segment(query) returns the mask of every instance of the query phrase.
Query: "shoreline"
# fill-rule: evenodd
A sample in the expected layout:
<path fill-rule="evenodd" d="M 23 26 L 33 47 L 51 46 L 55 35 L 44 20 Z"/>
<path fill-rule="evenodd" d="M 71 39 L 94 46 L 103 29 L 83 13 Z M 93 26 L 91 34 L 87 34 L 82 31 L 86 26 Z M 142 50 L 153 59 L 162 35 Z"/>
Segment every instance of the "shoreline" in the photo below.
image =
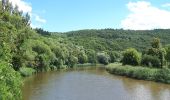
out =
<path fill-rule="evenodd" d="M 151 81 L 163 83 L 170 84 L 170 69 L 162 68 L 163 69 L 157 68 L 151 68 L 139 66 L 121 65 L 123 64 L 120 63 L 113 63 L 106 66 L 106 68 L 107 72 L 111 74 L 123 76 L 127 76 L 125 77 L 141 80 Z"/>

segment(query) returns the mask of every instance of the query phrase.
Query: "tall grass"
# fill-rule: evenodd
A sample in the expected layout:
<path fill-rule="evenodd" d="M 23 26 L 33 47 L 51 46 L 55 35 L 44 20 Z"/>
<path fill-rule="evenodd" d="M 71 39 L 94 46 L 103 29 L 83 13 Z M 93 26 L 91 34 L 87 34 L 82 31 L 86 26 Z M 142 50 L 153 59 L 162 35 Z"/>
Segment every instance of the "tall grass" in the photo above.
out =
<path fill-rule="evenodd" d="M 165 68 L 159 69 L 161 68 L 150 68 L 138 66 L 131 66 L 127 65 L 123 66 L 123 65 L 119 63 L 114 63 L 116 64 L 109 64 L 106 68 L 106 69 L 109 73 L 118 75 L 125 76 L 137 79 L 146 80 L 154 81 L 159 82 L 166 83 L 170 83 L 170 69 Z"/>

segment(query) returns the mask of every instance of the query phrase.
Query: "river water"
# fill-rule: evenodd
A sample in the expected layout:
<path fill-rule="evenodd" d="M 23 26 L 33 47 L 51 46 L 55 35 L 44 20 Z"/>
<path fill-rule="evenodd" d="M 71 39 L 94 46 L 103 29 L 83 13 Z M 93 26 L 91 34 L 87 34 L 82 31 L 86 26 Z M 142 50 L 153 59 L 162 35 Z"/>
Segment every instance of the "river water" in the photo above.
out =
<path fill-rule="evenodd" d="M 170 85 L 152 82 L 148 81 L 136 80 L 124 77 L 112 75 L 108 73 L 102 68 L 92 68 L 90 69 L 78 69 L 63 71 L 48 72 L 42 73 L 37 74 L 27 78 L 24 81 L 24 85 L 22 89 L 23 96 L 23 100 L 170 100 Z"/>

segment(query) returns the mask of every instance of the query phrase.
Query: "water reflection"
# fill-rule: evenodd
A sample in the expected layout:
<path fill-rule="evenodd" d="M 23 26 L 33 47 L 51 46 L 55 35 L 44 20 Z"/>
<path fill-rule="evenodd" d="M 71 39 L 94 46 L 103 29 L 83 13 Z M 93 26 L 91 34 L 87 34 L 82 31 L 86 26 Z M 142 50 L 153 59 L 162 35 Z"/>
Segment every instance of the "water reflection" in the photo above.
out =
<path fill-rule="evenodd" d="M 78 69 L 66 71 L 58 71 L 54 72 L 40 73 L 34 76 L 25 79 L 25 84 L 22 90 L 23 90 L 23 99 L 26 100 L 169 100 L 170 96 L 170 85 L 157 83 L 153 82 L 139 80 L 135 80 L 123 77 L 111 75 L 107 73 L 104 69 L 100 68 L 94 68 L 92 69 Z"/>

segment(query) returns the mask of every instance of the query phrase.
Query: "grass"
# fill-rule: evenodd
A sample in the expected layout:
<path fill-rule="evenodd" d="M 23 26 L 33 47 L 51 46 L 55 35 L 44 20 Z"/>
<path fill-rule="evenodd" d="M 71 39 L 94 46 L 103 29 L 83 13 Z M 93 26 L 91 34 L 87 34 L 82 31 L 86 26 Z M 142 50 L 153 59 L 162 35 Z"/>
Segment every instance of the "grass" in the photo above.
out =
<path fill-rule="evenodd" d="M 166 83 L 170 83 L 170 69 L 164 68 L 161 69 L 157 68 L 151 68 L 139 66 L 134 66 L 126 65 L 124 66 L 120 63 L 115 63 L 111 64 L 110 63 L 107 67 L 106 65 L 106 69 L 109 73 L 117 75 L 126 76 L 132 78 L 143 80 L 146 80 L 159 82 Z"/>
<path fill-rule="evenodd" d="M 19 71 L 22 76 L 25 77 L 33 75 L 36 71 L 34 69 L 25 67 L 21 67 Z"/>

